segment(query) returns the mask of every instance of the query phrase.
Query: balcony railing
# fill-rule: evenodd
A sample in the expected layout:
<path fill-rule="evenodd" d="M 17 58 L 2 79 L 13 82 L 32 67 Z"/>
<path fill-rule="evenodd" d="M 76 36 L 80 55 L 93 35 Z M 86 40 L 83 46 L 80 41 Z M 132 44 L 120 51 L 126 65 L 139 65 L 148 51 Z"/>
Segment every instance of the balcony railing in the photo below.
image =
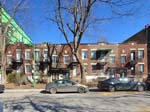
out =
<path fill-rule="evenodd" d="M 98 58 L 98 63 L 101 64 L 106 64 L 108 62 L 108 58 L 106 57 L 102 57 Z"/>
<path fill-rule="evenodd" d="M 21 58 L 17 58 L 19 59 L 12 59 L 12 62 L 18 64 L 22 64 L 23 63 L 23 59 Z"/>

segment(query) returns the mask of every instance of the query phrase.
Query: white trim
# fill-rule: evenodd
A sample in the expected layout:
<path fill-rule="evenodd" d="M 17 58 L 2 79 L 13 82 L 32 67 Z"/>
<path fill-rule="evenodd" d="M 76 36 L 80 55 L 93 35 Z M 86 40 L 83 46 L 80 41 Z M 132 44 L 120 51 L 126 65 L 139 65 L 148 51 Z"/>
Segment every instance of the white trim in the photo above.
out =
<path fill-rule="evenodd" d="M 138 64 L 143 64 L 144 66 L 144 62 L 138 62 Z"/>
<path fill-rule="evenodd" d="M 91 63 L 91 65 L 96 65 L 98 63 Z"/>
<path fill-rule="evenodd" d="M 40 51 L 40 49 L 36 49 L 33 51 Z"/>
<path fill-rule="evenodd" d="M 65 56 L 70 56 L 68 55 L 62 55 Z"/>
<path fill-rule="evenodd" d="M 59 56 L 55 54 L 53 55 L 51 56 Z"/>
<path fill-rule="evenodd" d="M 84 65 L 89 65 L 86 63 L 84 63 Z"/>
<path fill-rule="evenodd" d="M 138 48 L 138 50 L 144 50 L 144 48 Z"/>
<path fill-rule="evenodd" d="M 136 48 L 130 48 L 130 50 L 136 50 Z"/>
<path fill-rule="evenodd" d="M 115 54 L 111 54 L 108 56 L 115 56 Z"/>
<path fill-rule="evenodd" d="M 88 51 L 88 49 L 80 49 L 83 51 Z"/>
<path fill-rule="evenodd" d="M 25 49 L 25 51 L 31 51 L 31 49 Z"/>
<path fill-rule="evenodd" d="M 21 49 L 16 49 L 16 51 L 21 51 Z"/>
<path fill-rule="evenodd" d="M 43 51 L 48 51 L 48 49 L 43 49 Z"/>
<path fill-rule="evenodd" d="M 126 56 L 126 54 L 121 54 L 121 56 Z"/>

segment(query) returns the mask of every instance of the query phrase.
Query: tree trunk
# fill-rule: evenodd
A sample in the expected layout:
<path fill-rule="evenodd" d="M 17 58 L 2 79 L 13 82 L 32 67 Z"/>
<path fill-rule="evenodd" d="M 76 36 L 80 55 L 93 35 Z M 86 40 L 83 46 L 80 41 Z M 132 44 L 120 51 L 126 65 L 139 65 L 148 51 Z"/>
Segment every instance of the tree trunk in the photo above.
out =
<path fill-rule="evenodd" d="M 84 65 L 81 59 L 80 58 L 79 54 L 77 53 L 79 52 L 75 53 L 75 55 L 77 59 L 78 63 L 79 61 L 81 75 L 81 83 L 86 83 L 86 78 L 84 70 Z"/>

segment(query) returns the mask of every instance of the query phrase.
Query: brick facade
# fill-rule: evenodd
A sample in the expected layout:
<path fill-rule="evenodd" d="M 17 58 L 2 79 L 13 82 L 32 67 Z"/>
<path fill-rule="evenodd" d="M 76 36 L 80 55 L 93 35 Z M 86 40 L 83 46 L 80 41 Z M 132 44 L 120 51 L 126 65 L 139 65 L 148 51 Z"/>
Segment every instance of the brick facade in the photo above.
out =
<path fill-rule="evenodd" d="M 148 66 L 149 68 L 147 49 L 148 49 L 148 45 L 145 39 L 146 38 L 145 31 L 147 29 L 143 29 L 143 30 L 139 32 L 133 36 L 129 38 L 122 43 L 118 44 L 107 43 L 101 42 L 103 43 L 85 43 L 87 44 L 82 43 L 79 47 L 79 52 L 80 58 L 82 61 L 83 66 L 84 64 L 84 71 L 86 75 L 86 81 L 89 82 L 97 80 L 99 78 L 118 77 L 134 77 L 140 80 L 142 80 L 146 78 L 148 73 Z M 22 72 L 28 75 L 34 74 L 32 73 L 36 71 L 36 75 L 38 75 L 49 76 L 51 81 L 54 80 L 64 78 L 72 79 L 78 81 L 80 81 L 81 77 L 81 74 L 79 65 L 72 54 L 69 46 L 65 44 L 48 44 L 46 43 L 36 44 L 32 46 L 29 46 L 22 43 L 18 43 L 11 45 L 7 45 L 6 54 L 6 63 L 7 73 L 14 72 Z M 22 53 L 21 54 L 21 60 L 17 60 L 17 50 Z M 8 61 L 9 56 L 12 58 L 11 62 Z M 34 64 L 36 65 L 36 69 L 35 70 Z M 140 38 L 140 41 L 137 39 Z"/>

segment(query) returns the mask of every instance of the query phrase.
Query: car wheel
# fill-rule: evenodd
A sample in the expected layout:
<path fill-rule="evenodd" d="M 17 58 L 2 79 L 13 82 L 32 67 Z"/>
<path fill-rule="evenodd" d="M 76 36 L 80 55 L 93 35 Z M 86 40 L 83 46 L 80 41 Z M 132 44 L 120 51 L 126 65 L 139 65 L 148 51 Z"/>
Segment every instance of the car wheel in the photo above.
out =
<path fill-rule="evenodd" d="M 108 91 L 113 92 L 115 91 L 115 87 L 113 86 L 109 86 Z"/>
<path fill-rule="evenodd" d="M 57 92 L 56 88 L 51 88 L 50 91 L 51 94 L 55 94 Z"/>
<path fill-rule="evenodd" d="M 144 91 L 144 87 L 141 85 L 140 84 L 137 88 L 138 91 L 140 92 Z"/>
<path fill-rule="evenodd" d="M 78 90 L 79 93 L 85 93 L 85 88 L 81 87 L 79 87 Z"/>

